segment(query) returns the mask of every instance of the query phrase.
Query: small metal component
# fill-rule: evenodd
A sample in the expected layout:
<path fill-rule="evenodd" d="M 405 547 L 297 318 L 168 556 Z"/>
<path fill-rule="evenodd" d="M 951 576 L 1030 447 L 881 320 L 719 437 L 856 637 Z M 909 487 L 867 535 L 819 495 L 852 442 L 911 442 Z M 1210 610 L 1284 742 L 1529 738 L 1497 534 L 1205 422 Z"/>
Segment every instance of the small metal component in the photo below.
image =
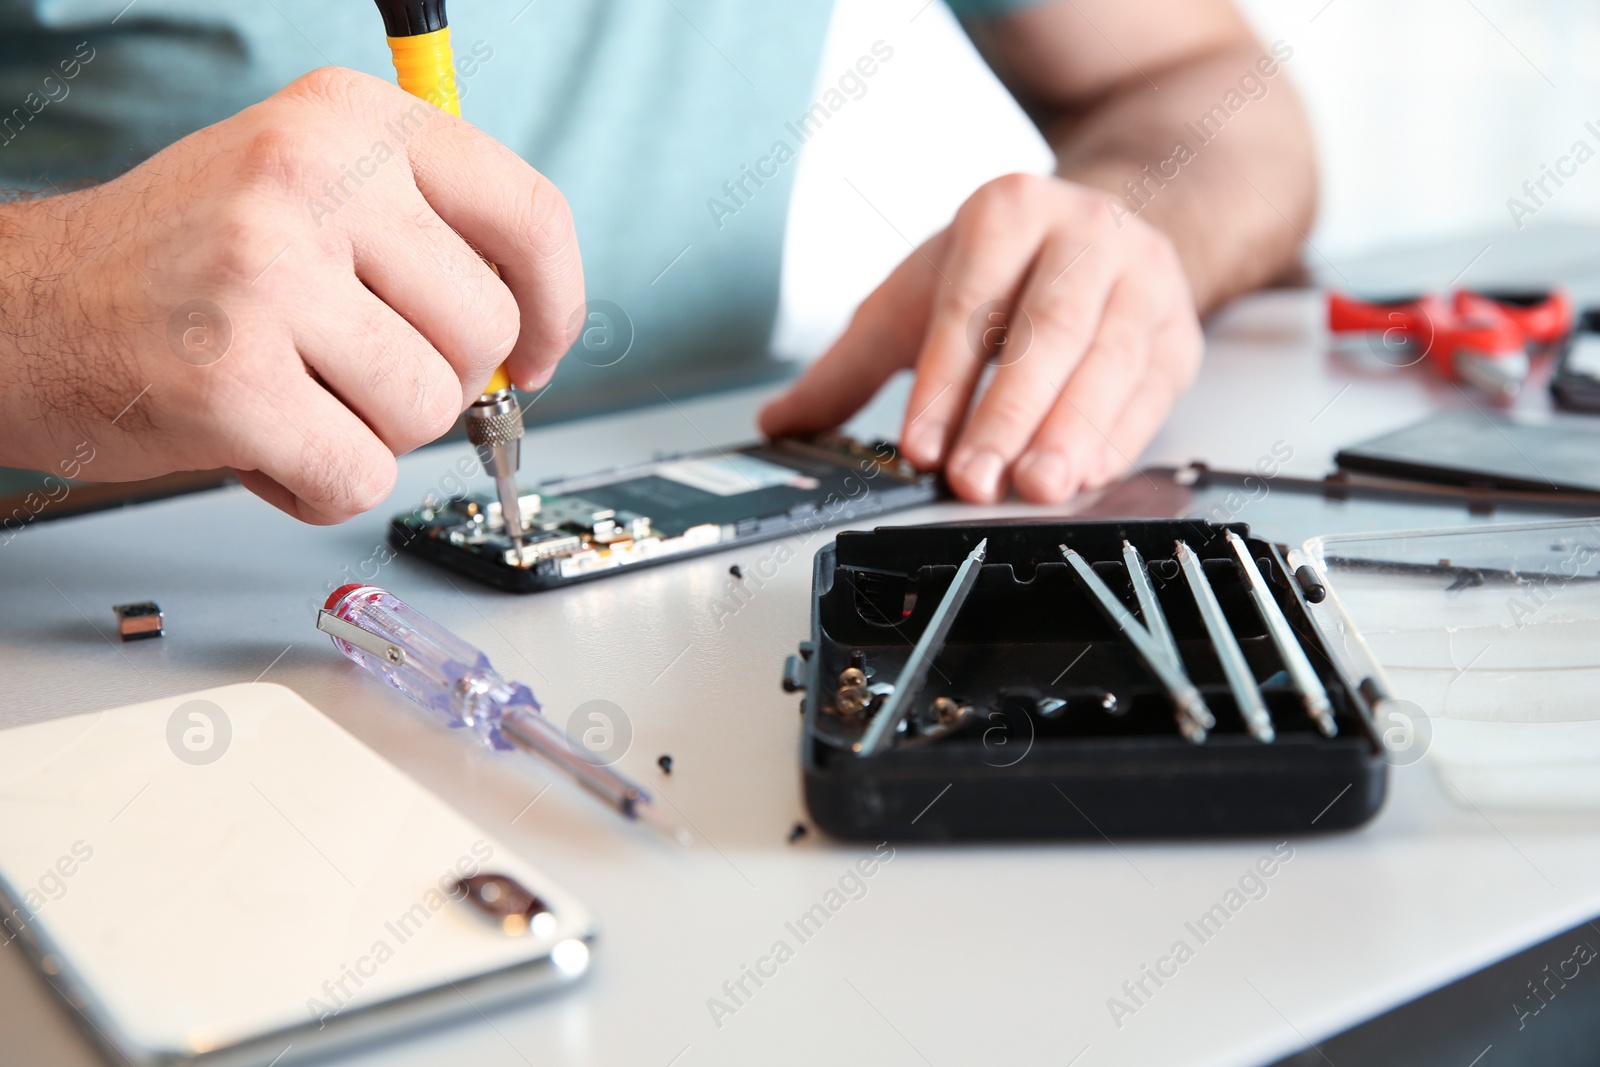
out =
<path fill-rule="evenodd" d="M 503 389 L 482 397 L 468 408 L 464 417 L 466 435 L 475 448 L 485 472 L 494 477 L 504 525 L 519 559 L 523 541 L 523 528 L 516 476 L 520 463 L 520 443 L 524 433 L 521 407 L 512 389 Z"/>
<path fill-rule="evenodd" d="M 164 616 L 158 605 L 152 601 L 134 603 L 114 605 L 112 609 L 116 617 L 119 636 L 123 642 L 164 637 Z"/>
<path fill-rule="evenodd" d="M 1108 714 L 1115 715 L 1119 715 L 1124 713 L 1127 709 L 1121 707 L 1116 694 L 1110 691 L 1106 691 L 1100 701 L 1101 708 Z"/>
<path fill-rule="evenodd" d="M 1166 689 L 1176 708 L 1177 723 L 1181 735 L 1195 743 L 1203 743 L 1208 731 L 1215 726 L 1215 720 L 1199 691 L 1188 678 L 1182 665 L 1169 659 L 1166 651 L 1131 614 L 1080 554 L 1063 544 L 1059 547 L 1067 561 L 1109 620 L 1120 629 Z"/>
<path fill-rule="evenodd" d="M 539 898 L 510 876 L 494 873 L 486 873 L 458 880 L 453 887 L 466 901 L 498 922 L 505 933 L 511 936 L 521 936 L 531 932 L 535 937 L 548 938 L 556 932 L 558 922 L 549 907 Z"/>
<path fill-rule="evenodd" d="M 1044 697 L 1035 702 L 1035 711 L 1041 718 L 1052 719 L 1059 717 L 1067 709 L 1068 703 L 1065 699 L 1049 697 Z"/>
<path fill-rule="evenodd" d="M 1329 697 L 1287 619 L 1283 614 L 1244 540 L 1230 530 L 1224 534 L 1246 577 L 1252 598 L 1290 678 L 1301 694 L 1308 714 L 1325 736 L 1334 737 L 1338 731 Z"/>
<path fill-rule="evenodd" d="M 852 651 L 849 665 L 854 668 L 865 671 L 865 655 L 860 649 Z"/>
<path fill-rule="evenodd" d="M 926 710 L 916 715 L 915 730 L 910 729 L 911 724 L 909 720 L 901 725 L 906 727 L 902 744 L 918 744 L 933 741 L 956 732 L 977 716 L 974 706 L 948 696 L 940 696 L 931 703 Z"/>
<path fill-rule="evenodd" d="M 788 844 L 794 844 L 801 840 L 808 832 L 806 826 L 801 823 L 796 823 L 787 836 Z"/>
<path fill-rule="evenodd" d="M 864 671 L 857 667 L 851 666 L 842 671 L 839 677 L 839 687 L 865 687 L 867 679 Z"/>
<path fill-rule="evenodd" d="M 316 628 L 339 640 L 381 658 L 388 663 L 397 666 L 404 665 L 407 660 L 404 649 L 367 630 L 352 624 L 330 611 L 322 609 L 317 613 Z"/>
<path fill-rule="evenodd" d="M 906 718 L 910 705 L 922 688 L 933 660 L 943 646 L 954 621 L 977 579 L 986 556 L 987 541 L 984 537 L 960 565 L 950 585 L 930 618 L 896 681 L 894 690 L 882 704 L 862 739 L 853 748 L 859 754 L 869 756 L 883 751 Z"/>
<path fill-rule="evenodd" d="M 1176 542 L 1176 555 L 1239 710 L 1249 732 L 1261 742 L 1271 742 L 1276 737 L 1273 725 L 1252 671 L 1222 611 L 1199 557 L 1187 543 L 1181 540 Z"/>
<path fill-rule="evenodd" d="M 673 757 L 668 754 L 664 754 L 658 757 L 657 763 L 663 773 L 671 775 L 673 767 Z"/>
<path fill-rule="evenodd" d="M 1140 616 L 1147 630 L 1168 653 L 1173 662 L 1182 664 L 1177 645 L 1149 577 L 1143 557 L 1129 541 L 1124 540 L 1122 546 L 1124 562 L 1140 608 Z"/>
<path fill-rule="evenodd" d="M 744 576 L 742 569 L 737 563 L 729 567 L 729 574 L 736 580 L 742 581 Z"/>
<path fill-rule="evenodd" d="M 1481 353 L 1463 349 L 1456 353 L 1455 367 L 1461 378 L 1501 401 L 1509 401 L 1517 395 L 1530 373 L 1530 358 L 1524 350 L 1509 354 L 1503 352 Z"/>
<path fill-rule="evenodd" d="M 834 707 L 837 713 L 845 717 L 854 717 L 862 713 L 870 705 L 871 695 L 865 686 L 845 686 L 839 688 L 835 695 Z"/>

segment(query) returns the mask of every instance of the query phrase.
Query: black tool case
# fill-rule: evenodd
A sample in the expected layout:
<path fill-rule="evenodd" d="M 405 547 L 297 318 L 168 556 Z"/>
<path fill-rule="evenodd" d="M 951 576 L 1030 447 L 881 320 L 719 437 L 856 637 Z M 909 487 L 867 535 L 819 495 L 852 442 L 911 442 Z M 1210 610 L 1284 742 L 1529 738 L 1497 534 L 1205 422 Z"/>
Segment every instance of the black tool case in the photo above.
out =
<path fill-rule="evenodd" d="M 1300 834 L 1354 828 L 1372 817 L 1384 801 L 1387 768 L 1359 682 L 1338 672 L 1277 546 L 1249 536 L 1248 525 L 1163 520 L 1084 522 L 1011 521 L 887 528 L 842 534 L 815 557 L 812 635 L 789 665 L 785 687 L 805 690 L 802 759 L 806 803 L 814 823 L 836 837 L 860 840 L 995 840 Z M 840 674 L 854 662 L 875 683 L 894 682 L 961 562 L 986 537 L 987 559 L 913 707 L 947 696 L 975 710 L 962 728 L 937 740 L 904 738 L 883 753 L 864 757 L 851 750 L 866 726 L 833 707 Z M 1141 551 L 1188 673 L 1218 721 L 1200 745 L 1181 736 L 1167 691 L 1065 563 L 1059 545 L 1077 549 L 1137 619 L 1139 611 L 1121 554 L 1124 537 Z M 1195 549 L 1265 698 L 1277 731 L 1268 744 L 1247 733 L 1190 591 L 1173 556 L 1178 538 Z M 1330 738 L 1318 731 L 1289 681 L 1224 536 L 1225 528 L 1242 536 L 1329 694 L 1339 732 Z"/>

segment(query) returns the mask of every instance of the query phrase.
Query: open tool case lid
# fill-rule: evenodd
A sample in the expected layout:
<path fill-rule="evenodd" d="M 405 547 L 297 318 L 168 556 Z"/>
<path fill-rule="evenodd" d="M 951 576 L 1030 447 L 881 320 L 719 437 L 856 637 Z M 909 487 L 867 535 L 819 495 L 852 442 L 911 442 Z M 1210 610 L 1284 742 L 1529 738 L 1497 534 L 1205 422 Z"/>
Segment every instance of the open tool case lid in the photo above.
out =
<path fill-rule="evenodd" d="M 1360 683 L 1337 665 L 1308 613 L 1306 598 L 1277 548 L 1239 523 L 1138 521 L 996 522 L 891 528 L 842 535 L 815 558 L 812 635 L 790 667 L 787 687 L 805 689 L 802 758 L 806 801 L 814 822 L 836 836 L 853 839 L 958 840 L 1303 833 L 1351 828 L 1370 818 L 1383 802 L 1387 766 Z M 915 704 L 923 712 L 942 696 L 976 711 L 961 727 L 936 740 L 916 740 L 914 727 L 886 752 L 857 755 L 865 723 L 836 706 L 840 675 L 855 662 L 872 683 L 894 682 L 963 560 L 985 538 L 987 557 Z M 1141 616 L 1123 559 L 1124 538 L 1141 552 L 1185 666 L 1217 721 L 1203 744 L 1179 733 L 1173 699 L 1063 559 L 1062 544 L 1077 550 L 1136 617 Z M 1271 714 L 1277 737 L 1265 743 L 1248 732 L 1174 553 L 1179 538 L 1195 550 Z M 1286 672 L 1224 535 L 1230 529 L 1242 537 L 1331 701 L 1337 735 L 1320 733 Z"/>
<path fill-rule="evenodd" d="M 1600 517 L 1311 538 L 1303 550 L 1330 592 L 1323 623 L 1330 649 L 1352 671 L 1371 675 L 1384 699 L 1377 712 L 1392 763 L 1428 762 L 1450 798 L 1471 808 L 1525 811 L 1600 811 L 1600 555 Z"/>

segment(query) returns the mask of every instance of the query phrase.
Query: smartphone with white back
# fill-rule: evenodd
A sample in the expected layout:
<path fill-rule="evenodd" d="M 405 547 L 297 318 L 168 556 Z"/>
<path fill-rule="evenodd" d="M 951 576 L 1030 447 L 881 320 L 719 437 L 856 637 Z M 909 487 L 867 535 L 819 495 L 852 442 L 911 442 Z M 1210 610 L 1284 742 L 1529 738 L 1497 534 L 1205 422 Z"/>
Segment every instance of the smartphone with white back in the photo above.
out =
<path fill-rule="evenodd" d="M 0 929 L 27 949 L 47 982 L 78 1014 L 88 1036 L 137 1067 L 287 1065 L 407 1028 L 487 1010 L 568 985 L 586 971 L 597 923 L 583 905 L 495 837 L 466 820 L 283 686 L 259 683 L 229 686 L 0 731 Z M 532 896 L 541 921 L 517 926 L 489 912 L 467 887 L 491 876 Z"/>

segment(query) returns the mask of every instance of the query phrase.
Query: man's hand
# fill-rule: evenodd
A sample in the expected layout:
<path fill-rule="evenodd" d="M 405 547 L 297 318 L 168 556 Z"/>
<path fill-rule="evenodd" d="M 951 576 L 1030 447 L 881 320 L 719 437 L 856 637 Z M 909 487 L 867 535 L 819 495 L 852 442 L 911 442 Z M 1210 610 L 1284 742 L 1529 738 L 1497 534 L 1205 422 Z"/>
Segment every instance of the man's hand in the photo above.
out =
<path fill-rule="evenodd" d="M 841 339 L 786 393 L 761 412 L 761 429 L 770 435 L 808 432 L 838 425 L 860 408 L 893 372 L 910 367 L 917 373 L 901 432 L 901 451 L 921 469 L 945 468 L 951 487 L 966 500 L 982 502 L 1000 499 L 1012 483 L 1026 500 L 1058 503 L 1082 488 L 1101 486 L 1135 459 L 1199 368 L 1202 344 L 1193 298 L 1177 254 L 1167 236 L 1134 218 L 1113 221 L 1106 192 L 1051 178 L 1012 174 L 984 185 L 960 208 L 951 225 L 909 256 L 861 306 Z M 972 399 L 987 365 L 996 369 L 976 405 Z"/>
<path fill-rule="evenodd" d="M 397 456 L 445 433 L 503 360 L 520 387 L 538 387 L 554 372 L 584 299 L 580 259 L 568 205 L 555 187 L 507 149 L 463 122 L 369 75 L 330 68 L 307 75 L 263 103 L 178 142 L 127 174 L 98 188 L 0 207 L 0 464 L 52 469 L 84 439 L 95 444 L 95 477 L 122 481 L 180 470 L 234 467 L 249 489 L 303 521 L 331 524 L 373 507 L 393 488 Z"/>

